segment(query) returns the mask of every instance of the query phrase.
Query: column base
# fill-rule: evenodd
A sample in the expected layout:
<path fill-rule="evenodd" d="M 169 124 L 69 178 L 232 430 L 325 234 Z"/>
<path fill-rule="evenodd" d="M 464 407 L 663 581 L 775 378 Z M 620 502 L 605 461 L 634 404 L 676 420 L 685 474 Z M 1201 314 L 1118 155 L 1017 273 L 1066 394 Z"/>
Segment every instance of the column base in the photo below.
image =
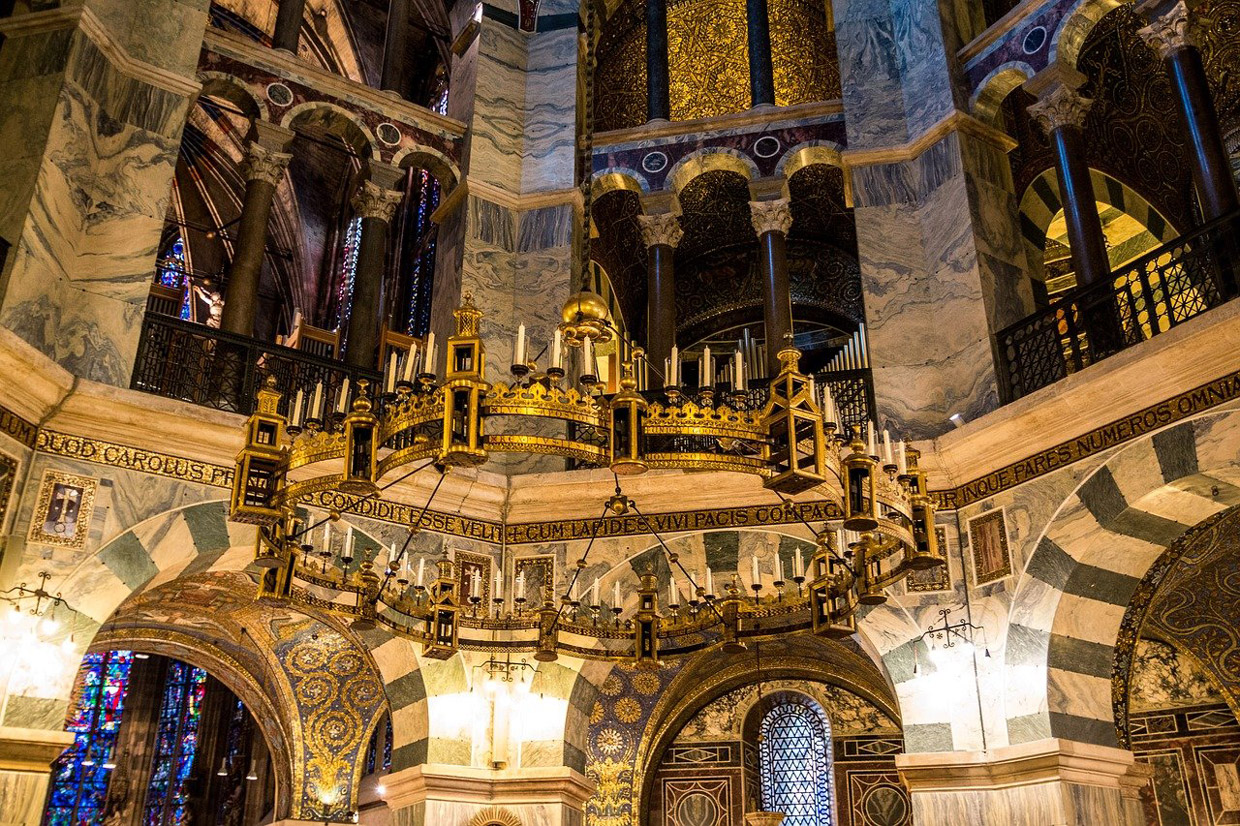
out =
<path fill-rule="evenodd" d="M 1145 826 L 1137 796 L 1149 777 L 1149 768 L 1135 763 L 1131 751 L 1053 738 L 980 752 L 947 752 L 897 755 L 896 764 L 912 798 L 913 820 L 919 826 L 955 826 L 964 822 L 1022 826 L 1113 824 L 1117 826 Z"/>
<path fill-rule="evenodd" d="M 74 740 L 74 735 L 68 732 L 8 727 L 0 727 L 0 798 L 3 802 L 0 812 L 0 826 L 18 826 L 41 823 L 52 763 Z"/>
<path fill-rule="evenodd" d="M 473 767 L 427 764 L 396 772 L 384 778 L 385 798 L 393 814 L 392 824 L 506 824 L 536 823 L 546 826 L 572 826 L 583 822 L 585 804 L 594 791 L 594 784 L 579 772 L 566 767 L 491 771 Z"/>

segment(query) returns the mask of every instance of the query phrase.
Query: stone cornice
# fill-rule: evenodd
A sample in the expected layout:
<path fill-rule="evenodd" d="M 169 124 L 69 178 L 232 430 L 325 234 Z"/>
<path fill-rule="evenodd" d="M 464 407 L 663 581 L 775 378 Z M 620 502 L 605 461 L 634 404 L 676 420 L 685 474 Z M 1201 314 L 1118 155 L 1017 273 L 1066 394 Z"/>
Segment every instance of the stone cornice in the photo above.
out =
<path fill-rule="evenodd" d="M 431 216 L 433 221 L 440 223 L 466 203 L 469 196 L 478 198 L 514 211 L 525 211 L 554 206 L 573 205 L 579 212 L 582 204 L 582 195 L 580 190 L 576 188 L 531 193 L 515 194 L 489 183 L 465 177 L 439 206 Z"/>
<path fill-rule="evenodd" d="M 934 124 L 916 138 L 906 143 L 894 146 L 870 149 L 846 149 L 841 154 L 845 166 L 851 168 L 874 165 L 898 163 L 913 160 L 955 130 L 993 145 L 1005 153 L 1010 151 L 1018 144 L 1014 139 L 1002 132 L 981 122 L 967 112 L 956 110 Z"/>
<path fill-rule="evenodd" d="M 45 775 L 50 765 L 74 740 L 74 734 L 70 732 L 0 726 L 0 771 L 5 771 Z"/>
<path fill-rule="evenodd" d="M 0 21 L 0 33 L 9 38 L 21 37 L 43 32 L 76 27 L 82 31 L 109 60 L 118 71 L 133 79 L 172 93 L 189 97 L 197 96 L 202 86 L 197 80 L 132 57 L 116 40 L 95 13 L 88 6 L 72 6 L 14 16 Z"/>
<path fill-rule="evenodd" d="M 580 811 L 595 790 L 595 784 L 579 772 L 567 767 L 497 770 L 451 765 L 424 764 L 389 774 L 384 780 L 389 808 L 396 810 L 430 800 L 481 804 L 558 803 Z"/>
<path fill-rule="evenodd" d="M 1121 780 L 1131 769 L 1135 761 L 1132 753 L 1121 749 L 1052 738 L 998 748 L 983 752 L 939 752 L 896 755 L 896 765 L 905 784 L 914 793 L 925 792 L 989 791 L 1058 782 L 1117 789 L 1121 787 Z"/>
<path fill-rule="evenodd" d="M 464 136 L 467 127 L 464 123 L 447 117 L 388 93 L 380 91 L 338 75 L 318 69 L 300 60 L 290 53 L 264 47 L 242 36 L 216 29 L 209 29 L 204 39 L 205 46 L 211 50 L 341 99 L 353 99 L 392 118 L 446 138 L 456 139 Z"/>
<path fill-rule="evenodd" d="M 957 57 L 962 65 L 965 65 L 984 53 L 992 46 L 1001 40 L 1027 18 L 1048 5 L 1048 0 L 1024 0 L 957 52 Z"/>
<path fill-rule="evenodd" d="M 830 120 L 842 115 L 844 111 L 841 100 L 800 104 L 792 106 L 755 109 L 714 117 L 683 121 L 653 122 L 634 127 L 597 133 L 594 139 L 595 154 L 614 150 L 624 144 L 639 143 L 683 136 L 704 137 L 741 131 L 753 126 L 774 127 L 781 124 L 810 123 L 820 120 Z"/>

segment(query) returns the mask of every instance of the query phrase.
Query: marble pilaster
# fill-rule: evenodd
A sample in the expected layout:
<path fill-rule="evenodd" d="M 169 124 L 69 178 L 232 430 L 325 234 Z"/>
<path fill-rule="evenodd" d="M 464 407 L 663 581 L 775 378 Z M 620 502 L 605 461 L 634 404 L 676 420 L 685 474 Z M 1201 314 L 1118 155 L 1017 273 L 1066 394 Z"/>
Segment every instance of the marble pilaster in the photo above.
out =
<path fill-rule="evenodd" d="M 69 732 L 8 727 L 0 727 L 0 802 L 0 826 L 20 826 L 24 824 L 37 823 L 41 821 L 50 775 L 50 764 L 73 742 L 74 736 Z"/>
<path fill-rule="evenodd" d="M 582 826 L 584 805 L 594 791 L 592 783 L 579 772 L 566 767 L 516 770 L 494 770 L 425 764 L 390 774 L 385 781 L 387 801 L 394 826 L 430 826 L 434 824 L 469 823 L 529 824 L 539 826 Z"/>
<path fill-rule="evenodd" d="M 0 107 L 17 130 L 0 170 L 8 184 L 0 210 L 0 234 L 13 244 L 0 288 L 0 322 L 78 376 L 127 387 L 168 202 L 180 136 L 191 97 L 195 94 L 194 64 L 206 22 L 206 4 L 159 0 L 138 4 L 99 0 L 74 9 L 56 10 L 5 20 L 8 36 L 0 53 Z"/>

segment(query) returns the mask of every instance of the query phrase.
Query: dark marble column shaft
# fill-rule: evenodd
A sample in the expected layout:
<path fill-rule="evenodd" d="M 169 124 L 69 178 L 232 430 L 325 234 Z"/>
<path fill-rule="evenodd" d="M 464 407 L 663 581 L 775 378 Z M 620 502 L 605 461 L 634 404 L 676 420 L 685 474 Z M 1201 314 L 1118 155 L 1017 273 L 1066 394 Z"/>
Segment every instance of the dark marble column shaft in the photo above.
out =
<path fill-rule="evenodd" d="M 1142 10 L 1154 16 L 1151 23 L 1139 31 L 1144 40 L 1158 52 L 1169 76 L 1187 140 L 1192 149 L 1190 159 L 1196 189 L 1205 219 L 1209 221 L 1234 212 L 1240 205 L 1235 179 L 1232 174 L 1231 161 L 1224 143 L 1217 112 L 1210 90 L 1200 50 L 1192 38 L 1190 15 L 1184 1 L 1180 0 L 1166 9 L 1163 2 L 1142 4 Z"/>
<path fill-rule="evenodd" d="M 786 345 L 793 328 L 790 282 L 787 264 L 786 238 L 792 223 L 790 203 L 786 198 L 770 201 L 755 201 L 750 203 L 752 224 L 759 240 L 760 267 L 762 271 L 763 299 L 767 372 L 772 377 L 778 374 L 780 363 L 778 354 Z"/>
<path fill-rule="evenodd" d="M 405 71 L 410 10 L 410 0 L 390 0 L 385 41 L 382 73 L 380 88 L 387 91 L 393 91 L 401 95 L 405 94 Z"/>
<path fill-rule="evenodd" d="M 767 0 L 746 0 L 747 15 L 749 62 L 752 106 L 773 105 L 775 101 L 772 57 L 768 5 Z"/>
<path fill-rule="evenodd" d="M 675 215 L 666 213 L 639 217 L 643 238 L 648 250 L 648 264 L 646 338 L 647 357 L 656 370 L 662 371 L 675 343 L 676 319 L 674 261 L 675 249 L 683 234 Z"/>
<path fill-rule="evenodd" d="M 273 48 L 284 49 L 296 54 L 298 50 L 301 26 L 304 16 L 305 0 L 279 0 L 276 23 L 273 38 Z"/>
<path fill-rule="evenodd" d="M 646 0 L 646 54 L 647 76 L 647 120 L 670 120 L 670 84 L 667 25 L 667 0 Z"/>
<path fill-rule="evenodd" d="M 268 226 L 276 186 L 283 176 L 292 155 L 270 149 L 257 142 L 253 142 L 248 147 L 247 156 L 242 165 L 242 172 L 247 181 L 234 253 L 228 277 L 221 327 L 224 331 L 245 336 L 253 336 L 259 285 L 264 257 Z"/>
<path fill-rule="evenodd" d="M 360 242 L 346 340 L 345 362 L 353 367 L 373 369 L 377 366 L 377 353 L 382 315 L 382 295 L 388 244 L 388 231 L 396 209 L 403 196 L 403 192 L 384 188 L 368 180 L 353 200 L 354 208 L 362 220 Z"/>

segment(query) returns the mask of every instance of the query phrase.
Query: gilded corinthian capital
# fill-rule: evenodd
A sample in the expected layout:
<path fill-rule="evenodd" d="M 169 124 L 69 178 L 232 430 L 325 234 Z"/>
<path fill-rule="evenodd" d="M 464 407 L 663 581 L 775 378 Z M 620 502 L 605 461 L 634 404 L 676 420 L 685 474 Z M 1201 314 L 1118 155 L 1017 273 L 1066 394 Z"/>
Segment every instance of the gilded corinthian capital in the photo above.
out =
<path fill-rule="evenodd" d="M 1164 59 L 1182 49 L 1196 45 L 1193 38 L 1193 22 L 1185 2 L 1181 0 L 1170 7 L 1162 14 L 1152 19 L 1150 23 L 1138 31 L 1139 36 Z"/>
<path fill-rule="evenodd" d="M 750 201 L 751 219 L 755 231 L 759 237 L 769 232 L 777 232 L 786 236 L 792 226 L 792 216 L 789 199 L 784 198 L 768 201 Z"/>
<path fill-rule="evenodd" d="M 390 223 L 394 216 L 396 209 L 403 197 L 403 192 L 383 188 L 371 181 L 365 181 L 352 200 L 352 205 L 357 214 L 363 218 L 376 218 L 386 223 Z"/>
<path fill-rule="evenodd" d="M 276 187 L 282 178 L 292 157 L 289 153 L 280 152 L 267 148 L 255 141 L 248 144 L 246 155 L 240 166 L 241 174 L 246 181 L 260 181 Z"/>
<path fill-rule="evenodd" d="M 683 236 L 683 231 L 675 215 L 668 213 L 649 215 L 641 215 L 637 216 L 644 244 L 647 248 L 662 245 L 676 248 Z"/>
<path fill-rule="evenodd" d="M 1045 90 L 1040 96 L 1038 101 L 1028 107 L 1028 112 L 1048 135 L 1063 127 L 1072 126 L 1081 127 L 1093 101 L 1080 95 L 1076 90 L 1062 83 L 1056 83 Z"/>

